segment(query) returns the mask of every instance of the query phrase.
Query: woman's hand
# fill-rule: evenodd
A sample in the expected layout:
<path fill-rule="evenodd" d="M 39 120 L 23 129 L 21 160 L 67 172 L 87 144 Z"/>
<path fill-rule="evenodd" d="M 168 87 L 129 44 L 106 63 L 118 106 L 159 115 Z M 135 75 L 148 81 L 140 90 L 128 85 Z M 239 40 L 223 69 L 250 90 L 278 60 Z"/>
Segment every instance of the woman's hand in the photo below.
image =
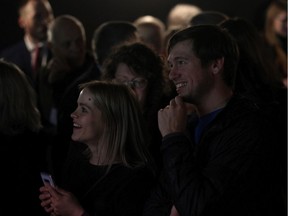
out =
<path fill-rule="evenodd" d="M 72 193 L 66 191 L 57 187 L 52 188 L 49 184 L 44 186 L 39 189 L 41 193 L 39 197 L 41 201 L 41 206 L 44 207 L 45 211 L 49 213 L 53 213 L 53 215 L 70 216 L 81 216 L 84 212 L 84 210 L 79 203 Z"/>
<path fill-rule="evenodd" d="M 48 186 L 43 186 L 41 187 L 40 188 L 40 193 L 39 198 L 41 202 L 41 206 L 43 207 L 46 212 L 51 214 L 53 211 L 53 209 L 51 205 L 51 196 L 49 192 Z"/>

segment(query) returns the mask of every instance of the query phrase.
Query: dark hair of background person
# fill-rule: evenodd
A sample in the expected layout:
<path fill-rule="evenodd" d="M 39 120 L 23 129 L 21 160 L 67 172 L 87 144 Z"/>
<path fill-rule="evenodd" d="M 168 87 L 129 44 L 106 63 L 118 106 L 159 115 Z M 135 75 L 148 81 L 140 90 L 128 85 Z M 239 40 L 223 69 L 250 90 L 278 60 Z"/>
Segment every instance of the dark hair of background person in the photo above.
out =
<path fill-rule="evenodd" d="M 9 135 L 15 135 L 23 133 L 27 130 L 37 132 L 42 128 L 42 126 L 40 118 L 40 114 L 37 108 L 37 99 L 36 94 L 25 74 L 21 70 L 20 68 L 13 63 L 9 63 L 3 60 L 0 60 L 0 71 L 1 75 L 0 84 L 0 132 Z"/>
<path fill-rule="evenodd" d="M 117 47 L 105 63 L 104 68 L 103 75 L 101 79 L 106 80 L 111 80 L 115 78 L 115 72 L 117 68 L 119 63 L 124 63 L 130 67 L 136 74 L 142 76 L 148 80 L 148 88 L 146 109 L 145 113 L 146 117 L 153 115 L 158 111 L 160 99 L 164 96 L 170 93 L 170 89 L 167 85 L 167 77 L 165 74 L 165 66 L 160 56 L 159 56 L 151 49 L 146 45 L 139 42 L 134 43 L 130 43 Z"/>
<path fill-rule="evenodd" d="M 277 126 L 279 134 L 274 144 L 277 149 L 279 157 L 276 159 L 279 160 L 282 179 L 281 185 L 283 186 L 283 200 L 287 201 L 287 90 L 282 81 L 282 76 L 278 72 L 268 45 L 262 35 L 258 32 L 256 27 L 250 22 L 242 18 L 235 18 L 227 20 L 220 24 L 221 27 L 225 29 L 234 37 L 238 44 L 239 48 L 240 56 L 235 85 L 235 92 L 242 94 L 256 101 L 257 104 L 265 109 L 267 113 L 273 113 L 273 115 L 268 115 L 270 119 L 270 123 Z"/>
<path fill-rule="evenodd" d="M 153 49 L 140 42 L 136 42 L 132 43 L 124 44 L 116 48 L 106 61 L 103 67 L 103 72 L 101 80 L 111 80 L 115 79 L 115 75 L 119 65 L 124 63 L 135 76 L 143 78 L 147 80 L 147 85 L 144 90 L 145 97 L 144 100 L 140 101 L 143 115 L 148 129 L 150 141 L 151 143 L 149 147 L 153 155 L 157 165 L 161 166 L 160 145 L 162 137 L 158 128 L 157 117 L 158 110 L 165 105 L 167 105 L 172 97 L 172 92 L 166 72 L 166 68 L 162 59 Z"/>
<path fill-rule="evenodd" d="M 235 88 L 236 92 L 252 94 L 266 101 L 273 100 L 273 96 L 279 89 L 284 87 L 281 81 L 281 75 L 277 73 L 277 69 L 272 58 L 268 45 L 265 40 L 260 34 L 252 23 L 242 18 L 237 17 L 226 20 L 219 25 L 228 31 L 233 37 L 236 41 L 238 45 L 240 56 L 238 67 L 238 72 L 237 74 Z"/>
<path fill-rule="evenodd" d="M 135 26 L 131 23 L 127 21 L 109 21 L 103 23 L 98 27 L 94 31 L 92 40 L 91 44 L 95 60 L 96 60 L 99 65 L 103 65 L 104 62 L 110 53 L 112 49 L 115 45 L 118 45 L 123 42 L 133 40 L 137 40 L 137 36 L 136 34 L 137 30 Z"/>

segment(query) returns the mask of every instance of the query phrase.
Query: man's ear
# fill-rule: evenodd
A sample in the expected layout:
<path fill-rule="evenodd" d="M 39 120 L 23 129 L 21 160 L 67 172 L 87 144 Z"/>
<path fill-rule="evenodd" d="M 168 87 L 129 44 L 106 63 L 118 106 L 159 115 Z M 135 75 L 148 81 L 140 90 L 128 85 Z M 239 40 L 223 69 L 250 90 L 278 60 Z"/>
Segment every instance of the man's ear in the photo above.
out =
<path fill-rule="evenodd" d="M 211 68 L 212 66 L 212 70 L 213 74 L 215 74 L 219 73 L 219 71 L 223 70 L 224 64 L 224 57 L 217 59 L 213 62 Z"/>

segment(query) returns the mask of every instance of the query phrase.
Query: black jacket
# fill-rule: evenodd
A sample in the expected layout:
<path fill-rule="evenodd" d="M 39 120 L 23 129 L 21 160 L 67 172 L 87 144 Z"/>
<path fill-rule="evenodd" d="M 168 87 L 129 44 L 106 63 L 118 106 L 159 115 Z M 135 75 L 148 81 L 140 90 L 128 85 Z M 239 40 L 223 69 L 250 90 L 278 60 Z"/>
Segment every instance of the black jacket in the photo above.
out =
<path fill-rule="evenodd" d="M 277 128 L 278 119 L 275 112 L 267 116 L 268 110 L 276 111 L 269 106 L 260 108 L 252 101 L 240 96 L 234 96 L 227 105 L 206 128 L 203 133 L 199 145 L 194 143 L 193 133 L 195 125 L 195 117 L 191 116 L 187 133 L 176 133 L 165 136 L 162 143 L 163 165 L 163 171 L 159 185 L 148 201 L 144 212 L 144 216 L 160 216 L 169 215 L 173 204 L 181 216 L 202 216 L 211 215 L 232 216 L 284 215 L 284 193 L 282 185 L 280 159 L 279 154 L 280 144 Z"/>

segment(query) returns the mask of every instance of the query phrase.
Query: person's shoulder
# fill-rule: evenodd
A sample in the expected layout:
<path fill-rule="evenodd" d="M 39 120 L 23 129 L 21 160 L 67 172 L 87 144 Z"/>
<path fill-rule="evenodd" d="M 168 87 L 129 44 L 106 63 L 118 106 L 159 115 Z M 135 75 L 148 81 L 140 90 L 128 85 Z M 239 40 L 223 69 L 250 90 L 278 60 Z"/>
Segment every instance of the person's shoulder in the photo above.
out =
<path fill-rule="evenodd" d="M 0 52 L 0 56 L 5 58 L 6 57 L 7 57 L 17 54 L 18 52 L 24 50 L 22 51 L 27 51 L 27 50 L 24 40 L 21 40 L 15 43 L 10 45 L 10 46 L 3 48 Z"/>
<path fill-rule="evenodd" d="M 16 134 L 10 134 L 0 133 L 0 138 L 1 136 L 2 141 L 9 142 L 15 142 L 15 143 L 21 140 L 23 142 L 30 140 L 32 140 L 40 138 L 40 133 L 31 131 L 29 130 L 25 130 Z"/>
<path fill-rule="evenodd" d="M 270 106 L 266 105 L 264 106 L 260 103 L 252 98 L 247 97 L 242 95 L 236 95 L 230 100 L 224 110 L 219 114 L 219 118 L 223 125 L 223 120 L 230 125 L 231 124 L 241 126 L 252 129 L 254 127 L 261 128 L 266 125 L 266 127 L 271 126 L 271 120 L 273 117 L 273 111 L 277 112 L 276 106 Z"/>
<path fill-rule="evenodd" d="M 1 51 L 0 52 L 0 58 L 4 59 L 4 60 L 12 62 L 16 64 L 21 68 L 23 69 L 27 67 L 26 65 L 28 60 L 30 59 L 30 53 L 27 48 L 24 42 L 24 40 L 22 40 L 6 48 Z"/>
<path fill-rule="evenodd" d="M 12 149 L 16 151 L 22 152 L 24 154 L 30 155 L 32 154 L 34 158 L 41 157 L 44 153 L 51 142 L 52 138 L 47 135 L 45 135 L 41 132 L 35 132 L 28 130 L 22 132 L 17 134 L 11 135 L 0 134 L 0 138 L 2 145 L 3 143 L 3 148 Z"/>
<path fill-rule="evenodd" d="M 257 112 L 260 110 L 260 106 L 257 102 L 257 101 L 252 98 L 248 97 L 244 96 L 246 95 L 237 94 L 233 96 L 232 97 L 226 107 L 230 112 L 242 114 L 242 115 L 250 113 Z"/>

